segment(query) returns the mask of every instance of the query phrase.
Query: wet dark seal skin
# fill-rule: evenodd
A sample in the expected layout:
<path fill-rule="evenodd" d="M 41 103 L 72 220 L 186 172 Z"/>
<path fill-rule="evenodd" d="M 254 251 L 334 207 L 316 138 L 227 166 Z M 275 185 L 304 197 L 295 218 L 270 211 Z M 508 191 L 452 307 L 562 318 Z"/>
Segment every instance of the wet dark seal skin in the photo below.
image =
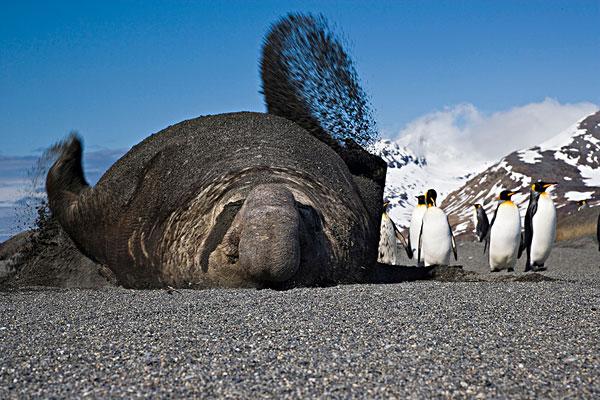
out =
<path fill-rule="evenodd" d="M 50 170 L 47 179 L 47 189 L 51 211 L 82 252 L 92 259 L 109 267 L 123 286 L 137 288 L 160 287 L 284 287 L 364 281 L 367 269 L 376 262 L 379 230 L 378 209 L 372 205 L 382 198 L 383 185 L 352 173 L 338 153 L 295 123 L 274 115 L 245 112 L 201 117 L 176 124 L 153 135 L 134 147 L 111 167 L 94 187 L 90 187 L 83 176 L 81 140 L 73 136 L 65 143 L 62 153 Z"/>

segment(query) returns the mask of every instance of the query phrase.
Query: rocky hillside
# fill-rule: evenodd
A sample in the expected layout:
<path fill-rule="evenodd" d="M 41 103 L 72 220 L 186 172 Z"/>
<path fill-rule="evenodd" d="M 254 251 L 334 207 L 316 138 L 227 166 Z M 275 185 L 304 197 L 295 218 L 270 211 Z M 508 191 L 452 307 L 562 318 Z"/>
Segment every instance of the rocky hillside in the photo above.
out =
<path fill-rule="evenodd" d="M 559 183 L 552 191 L 559 217 L 559 237 L 562 222 L 568 215 L 570 220 L 577 209 L 576 200 L 588 199 L 589 206 L 597 206 L 600 202 L 600 111 L 589 116 L 555 137 L 537 146 L 524 150 L 513 152 L 485 170 L 469 179 L 463 186 L 449 194 L 442 203 L 442 207 L 448 214 L 457 236 L 467 237 L 473 233 L 472 204 L 483 203 L 490 219 L 496 206 L 495 198 L 501 190 L 508 189 L 520 192 L 512 198 L 521 210 L 521 215 L 525 215 L 529 193 L 529 188 L 532 181 L 542 180 Z"/>

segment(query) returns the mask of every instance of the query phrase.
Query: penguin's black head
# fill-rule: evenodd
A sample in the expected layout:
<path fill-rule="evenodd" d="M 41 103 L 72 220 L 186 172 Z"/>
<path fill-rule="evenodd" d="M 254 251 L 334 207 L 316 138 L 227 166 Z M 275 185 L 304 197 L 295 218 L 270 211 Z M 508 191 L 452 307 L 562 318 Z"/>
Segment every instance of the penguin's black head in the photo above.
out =
<path fill-rule="evenodd" d="M 418 205 L 425 205 L 426 203 L 426 196 L 424 195 L 420 195 L 415 197 L 418 199 Z"/>
<path fill-rule="evenodd" d="M 500 194 L 498 198 L 498 200 L 505 201 L 510 201 L 513 194 L 514 195 L 516 193 L 508 190 L 503 190 Z"/>
<path fill-rule="evenodd" d="M 558 184 L 554 182 L 550 182 L 538 181 L 531 186 L 532 190 L 536 192 L 541 193 L 545 192 L 548 187 Z"/>
<path fill-rule="evenodd" d="M 587 200 L 583 199 L 585 200 L 581 200 L 577 201 L 578 208 L 578 212 L 579 211 L 587 206 Z"/>
<path fill-rule="evenodd" d="M 472 205 L 475 207 L 475 209 L 479 209 L 483 206 L 482 205 L 477 203 L 477 204 Z"/>
<path fill-rule="evenodd" d="M 389 199 L 384 199 L 383 203 L 383 207 L 382 212 L 387 212 L 388 206 L 389 208 L 390 203 Z"/>
<path fill-rule="evenodd" d="M 426 202 L 428 206 L 436 206 L 437 192 L 433 189 L 429 189 L 426 194 Z"/>

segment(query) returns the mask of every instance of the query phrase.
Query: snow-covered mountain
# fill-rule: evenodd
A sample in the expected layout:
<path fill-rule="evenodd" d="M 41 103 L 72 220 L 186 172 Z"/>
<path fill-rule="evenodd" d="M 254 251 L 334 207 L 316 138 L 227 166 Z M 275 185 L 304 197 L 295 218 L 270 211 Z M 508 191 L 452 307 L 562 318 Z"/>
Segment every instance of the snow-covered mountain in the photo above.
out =
<path fill-rule="evenodd" d="M 428 188 L 435 188 L 438 193 L 438 202 L 442 201 L 447 195 L 464 185 L 474 174 L 485 167 L 466 168 L 457 163 L 446 163 L 439 165 L 431 165 L 424 156 L 419 156 L 410 148 L 393 141 L 385 139 L 377 142 L 371 151 L 386 160 L 388 166 L 386 182 L 385 195 L 391 202 L 391 216 L 398 226 L 409 227 L 411 214 L 417 202 L 416 196 L 423 194 Z"/>
<path fill-rule="evenodd" d="M 529 196 L 530 183 L 540 180 L 559 183 L 551 192 L 557 208 L 559 221 L 577 208 L 576 201 L 586 199 L 591 207 L 600 204 L 600 110 L 582 120 L 553 138 L 537 146 L 512 153 L 504 157 L 500 161 L 467 180 L 463 185 L 450 193 L 440 205 L 449 215 L 449 219 L 454 228 L 456 235 L 470 234 L 473 230 L 472 205 L 476 203 L 483 204 L 491 220 L 496 204 L 495 198 L 501 190 L 506 189 L 520 192 L 512 198 L 520 208 L 523 217 L 525 213 Z"/>

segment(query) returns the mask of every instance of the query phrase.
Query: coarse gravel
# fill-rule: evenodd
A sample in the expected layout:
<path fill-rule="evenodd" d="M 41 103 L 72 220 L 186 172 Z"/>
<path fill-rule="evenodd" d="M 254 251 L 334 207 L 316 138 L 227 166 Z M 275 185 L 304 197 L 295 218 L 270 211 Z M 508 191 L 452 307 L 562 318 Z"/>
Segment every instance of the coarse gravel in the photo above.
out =
<path fill-rule="evenodd" d="M 480 244 L 463 243 L 458 254 L 466 269 L 480 272 L 492 282 L 453 282 L 421 281 L 382 285 L 350 285 L 282 291 L 225 289 L 211 290 L 147 291 L 106 288 L 96 290 L 32 288 L 0 292 L 0 398 L 129 397 L 174 398 L 188 397 L 275 398 L 600 398 L 600 254 L 592 241 L 555 248 L 543 276 L 555 279 L 526 282 L 493 281 L 495 276 L 487 271 Z"/>

